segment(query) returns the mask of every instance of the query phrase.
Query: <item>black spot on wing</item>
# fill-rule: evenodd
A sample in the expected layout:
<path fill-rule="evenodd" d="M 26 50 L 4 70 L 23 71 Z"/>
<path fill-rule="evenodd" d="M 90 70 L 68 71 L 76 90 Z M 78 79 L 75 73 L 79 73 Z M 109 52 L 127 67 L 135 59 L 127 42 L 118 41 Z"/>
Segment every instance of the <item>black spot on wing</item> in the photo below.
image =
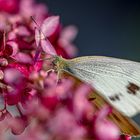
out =
<path fill-rule="evenodd" d="M 129 82 L 128 87 L 127 85 L 127 90 L 129 94 L 137 95 L 136 94 L 138 90 L 139 92 L 140 88 L 138 85 L 137 85 L 133 83 Z"/>
<path fill-rule="evenodd" d="M 109 96 L 109 99 L 112 101 L 120 101 L 120 96 L 122 96 L 122 94 L 120 93 L 118 94 L 116 94 L 112 96 Z"/>

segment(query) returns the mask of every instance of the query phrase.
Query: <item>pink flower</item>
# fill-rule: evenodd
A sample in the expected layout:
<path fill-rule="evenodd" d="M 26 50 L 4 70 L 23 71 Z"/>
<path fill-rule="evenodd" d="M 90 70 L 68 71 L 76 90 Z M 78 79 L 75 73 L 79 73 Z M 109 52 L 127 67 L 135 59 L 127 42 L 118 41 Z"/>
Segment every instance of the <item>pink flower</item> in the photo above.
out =
<path fill-rule="evenodd" d="M 93 115 L 93 107 L 89 101 L 87 99 L 88 93 L 89 95 L 90 90 L 89 86 L 85 85 L 81 85 L 75 92 L 73 100 L 73 109 L 75 114 L 78 119 L 82 118 L 83 117 L 87 117 L 88 119 L 92 119 L 91 118 Z"/>
<path fill-rule="evenodd" d="M 110 112 L 110 108 L 106 107 L 107 108 L 102 109 L 97 116 L 97 118 L 95 120 L 94 125 L 93 123 L 94 129 L 93 127 L 93 132 L 95 135 L 96 139 L 101 140 L 118 140 L 119 138 L 120 132 L 116 125 L 111 122 L 105 118 L 108 114 Z"/>
<path fill-rule="evenodd" d="M 59 139 L 63 140 L 68 139 L 66 140 L 71 140 L 75 139 L 78 140 L 82 140 L 82 137 L 86 134 L 86 130 L 84 130 L 84 128 L 77 123 L 73 115 L 74 114 L 71 114 L 68 110 L 64 108 L 65 109 L 62 109 L 58 110 L 55 115 L 51 117 L 53 118 L 48 122 L 48 128 L 50 132 L 53 135 Z"/>
<path fill-rule="evenodd" d="M 41 27 L 36 27 L 35 32 L 35 37 L 37 48 L 36 54 L 35 57 L 35 61 L 36 61 L 41 51 L 42 50 L 48 54 L 55 55 L 56 55 L 56 52 L 54 48 L 51 44 L 49 40 L 48 41 L 48 37 L 52 35 L 58 26 L 59 24 L 59 17 L 57 16 L 53 16 L 46 18 L 42 24 Z"/>
<path fill-rule="evenodd" d="M 70 25 L 70 26 L 65 27 L 62 31 L 60 35 L 60 37 L 58 41 L 58 44 L 64 48 L 66 52 L 67 52 L 70 57 L 74 57 L 76 55 L 77 51 L 76 47 L 72 44 L 72 42 L 76 36 L 78 31 L 77 32 L 77 28 L 74 26 Z"/>
<path fill-rule="evenodd" d="M 23 78 L 22 73 L 21 73 L 17 70 L 13 68 L 8 68 L 10 69 L 5 69 L 4 74 L 4 79 L 8 84 L 12 85 L 16 85 L 17 86 L 18 85 L 22 82 Z"/>

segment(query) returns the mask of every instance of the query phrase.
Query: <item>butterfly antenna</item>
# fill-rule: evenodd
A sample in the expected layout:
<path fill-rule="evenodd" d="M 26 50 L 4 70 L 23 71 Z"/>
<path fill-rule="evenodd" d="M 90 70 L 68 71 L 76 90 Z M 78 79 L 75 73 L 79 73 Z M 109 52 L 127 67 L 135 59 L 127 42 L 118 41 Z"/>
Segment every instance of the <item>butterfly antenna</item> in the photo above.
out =
<path fill-rule="evenodd" d="M 40 25 L 37 23 L 33 17 L 32 15 L 31 17 L 30 17 L 32 21 L 36 24 L 36 25 L 40 30 Z"/>
<path fill-rule="evenodd" d="M 39 31 L 40 33 L 41 31 L 41 35 L 42 33 L 45 39 L 45 36 L 43 32 L 41 30 L 40 26 L 36 21 L 33 16 L 31 16 L 31 20 L 35 23 Z"/>

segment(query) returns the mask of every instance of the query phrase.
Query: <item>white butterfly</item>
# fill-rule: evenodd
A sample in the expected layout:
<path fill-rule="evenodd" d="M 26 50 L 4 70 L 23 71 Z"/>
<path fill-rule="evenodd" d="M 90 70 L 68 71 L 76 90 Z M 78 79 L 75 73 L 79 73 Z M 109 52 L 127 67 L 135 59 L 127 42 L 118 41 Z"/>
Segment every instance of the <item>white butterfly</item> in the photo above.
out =
<path fill-rule="evenodd" d="M 35 38 L 38 48 L 41 47 L 44 52 L 53 56 L 53 64 L 55 64 L 54 69 L 56 69 L 58 73 L 62 73 L 67 72 L 80 79 L 85 82 L 89 83 L 92 87 L 98 91 L 95 95 L 96 100 L 94 102 L 100 109 L 103 105 L 110 104 L 114 107 L 113 112 L 111 118 L 117 125 L 123 133 L 128 134 L 134 136 L 140 135 L 140 129 L 133 121 L 128 118 L 133 116 L 140 112 L 140 63 L 131 61 L 108 57 L 98 56 L 92 56 L 80 57 L 68 60 L 58 56 L 57 55 L 53 47 L 47 38 L 52 34 L 58 25 L 59 21 L 58 17 L 53 16 L 46 19 L 43 23 L 41 27 L 36 28 Z M 117 112 L 118 109 L 121 113 Z"/>
<path fill-rule="evenodd" d="M 54 59 L 54 64 L 55 64 L 58 72 L 60 72 L 64 71 L 69 73 L 85 82 L 89 83 L 92 87 L 98 91 L 95 97 L 95 99 L 97 95 L 96 103 L 97 100 L 97 104 L 102 104 L 102 102 L 109 102 L 113 107 L 117 109 L 113 112 L 113 118 L 112 120 L 119 126 L 122 131 L 122 133 L 128 134 L 133 136 L 140 135 L 140 130 L 134 122 L 128 118 L 133 116 L 139 113 L 140 111 L 140 63 L 127 60 L 120 59 L 108 57 L 98 56 L 91 56 L 79 57 L 72 59 L 68 60 L 58 56 L 54 56 L 55 60 Z M 120 114 L 117 110 L 118 110 L 123 114 Z M 104 99 L 101 98 L 103 97 Z M 124 117 L 127 116 L 129 117 Z"/>
<path fill-rule="evenodd" d="M 34 19 L 33 20 L 36 24 L 39 27 L 35 29 L 35 34 L 36 46 L 37 44 L 39 50 L 41 49 L 45 52 L 54 56 L 55 56 L 56 60 L 55 61 L 57 65 L 57 69 L 62 70 L 64 70 L 73 74 L 73 75 L 90 84 L 103 96 L 114 106 L 121 112 L 125 114 L 127 116 L 131 117 L 135 115 L 139 112 L 140 112 L 140 63 L 131 61 L 107 57 L 93 56 L 81 57 L 69 60 L 66 60 L 56 56 L 56 53 L 54 47 L 52 46 L 47 38 L 48 37 L 54 33 L 59 24 L 59 17 L 57 16 L 52 16 L 45 19 L 41 26 L 38 25 Z M 36 58 L 37 56 L 40 51 L 36 51 Z"/>
<path fill-rule="evenodd" d="M 140 112 L 140 63 L 127 60 L 125 60 L 114 58 L 107 57 L 93 56 L 88 56 L 86 57 L 81 57 L 69 60 L 63 60 L 66 65 L 65 64 L 63 69 L 71 73 L 82 80 L 90 84 L 103 96 L 114 106 L 121 112 L 127 116 L 131 117 L 135 115 L 139 112 Z"/>

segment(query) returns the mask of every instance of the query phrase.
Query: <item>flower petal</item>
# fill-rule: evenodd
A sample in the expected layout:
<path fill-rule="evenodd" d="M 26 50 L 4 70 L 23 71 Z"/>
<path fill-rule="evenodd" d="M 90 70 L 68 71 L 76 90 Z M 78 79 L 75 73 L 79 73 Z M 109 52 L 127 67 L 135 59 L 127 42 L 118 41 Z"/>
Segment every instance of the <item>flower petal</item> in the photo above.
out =
<path fill-rule="evenodd" d="M 15 59 L 19 62 L 28 64 L 32 64 L 33 62 L 31 57 L 27 54 L 21 52 L 19 53 L 18 54 L 14 56 L 14 60 Z"/>
<path fill-rule="evenodd" d="M 7 68 L 9 69 L 5 69 L 4 74 L 4 81 L 10 85 L 17 85 L 22 82 L 23 76 L 20 71 L 16 70 L 18 69 L 11 68 Z"/>
<path fill-rule="evenodd" d="M 75 38 L 78 32 L 77 28 L 74 26 L 71 25 L 66 27 L 62 30 L 61 37 L 60 38 L 64 41 L 69 42 L 73 41 Z"/>
<path fill-rule="evenodd" d="M 12 41 L 8 41 L 7 44 L 11 46 L 13 50 L 12 55 L 13 56 L 17 54 L 18 50 L 18 44 L 16 42 Z"/>
<path fill-rule="evenodd" d="M 41 40 L 40 36 L 40 32 L 38 28 L 35 28 L 35 39 L 37 47 L 39 46 L 40 38 Z"/>
<path fill-rule="evenodd" d="M 57 54 L 54 48 L 51 44 L 49 40 L 48 39 L 44 40 L 45 39 L 41 40 L 41 46 L 43 50 L 44 51 L 48 54 L 55 55 Z"/>
<path fill-rule="evenodd" d="M 52 17 L 47 17 L 49 18 L 45 19 L 41 27 L 41 30 L 46 37 L 48 37 L 52 35 L 55 31 L 57 28 L 59 24 L 59 16 L 50 16 Z"/>

